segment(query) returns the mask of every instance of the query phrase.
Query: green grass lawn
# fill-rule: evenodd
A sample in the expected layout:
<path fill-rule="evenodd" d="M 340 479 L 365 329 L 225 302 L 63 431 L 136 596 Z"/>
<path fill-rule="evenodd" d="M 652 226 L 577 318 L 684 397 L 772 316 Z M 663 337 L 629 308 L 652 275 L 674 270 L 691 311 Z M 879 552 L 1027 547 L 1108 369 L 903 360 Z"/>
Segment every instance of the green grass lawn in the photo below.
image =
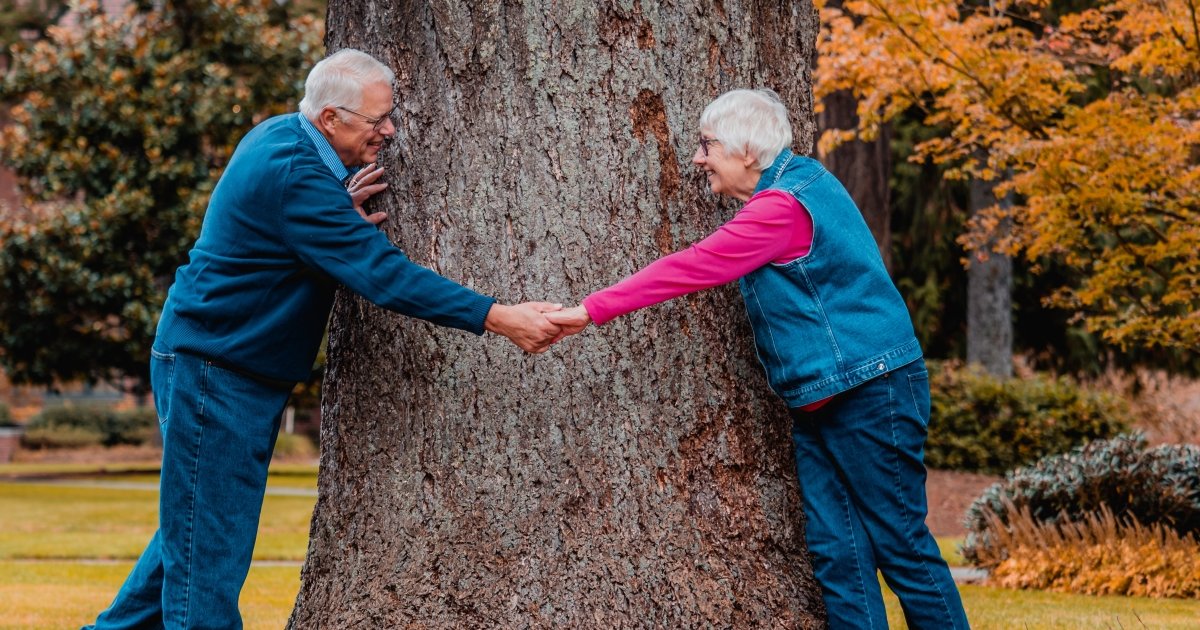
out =
<path fill-rule="evenodd" d="M 156 528 L 158 492 L 154 490 L 116 489 L 83 485 L 46 485 L 0 481 L 0 608 L 0 630 L 12 628 L 69 628 L 89 623 L 109 603 Z M 291 563 L 283 566 L 256 566 L 251 569 L 240 599 L 246 629 L 279 629 L 285 626 L 299 588 L 300 563 L 306 553 L 308 532 L 315 496 L 266 496 L 254 556 L 256 560 L 282 560 Z M 137 465 L 103 469 L 85 465 L 26 465 L 0 467 L 0 475 L 70 475 L 68 484 L 104 482 L 156 484 L 158 479 L 152 467 Z M 317 486 L 315 466 L 273 466 L 267 487 L 313 489 Z"/>
<path fill-rule="evenodd" d="M 941 555 L 950 566 L 966 566 L 967 564 L 960 552 L 959 547 L 963 542 L 963 538 L 959 537 L 939 537 L 936 540 Z"/>
<path fill-rule="evenodd" d="M 0 626 L 0 630 L 27 629 L 77 628 L 93 621 L 98 613 L 110 603 L 132 566 L 132 562 L 89 564 L 66 560 L 39 562 L 15 561 L 0 561 Z M 285 626 L 299 588 L 300 566 L 253 566 L 241 595 L 240 607 L 247 630 L 279 630 Z"/>
<path fill-rule="evenodd" d="M 157 516 L 157 492 L 152 490 L 0 482 L 0 628 L 73 628 L 89 622 L 109 603 L 154 530 Z M 1200 601 L 1159 600 L 1119 597 L 1098 597 L 965 586 L 960 589 L 974 629 L 1176 628 L 1200 628 Z M 254 559 L 290 561 L 285 566 L 253 566 L 242 594 L 241 607 L 247 629 L 278 629 L 284 627 L 299 588 L 299 564 L 305 552 L 314 496 L 268 496 L 265 500 Z M 85 483 L 100 480 L 152 484 L 158 480 L 149 469 L 134 467 L 115 472 L 82 466 L 64 470 L 45 467 L 17 474 L 68 473 Z M 316 488 L 316 471 L 312 466 L 272 467 L 269 488 Z M 956 549 L 960 539 L 938 539 L 943 555 L 953 564 L 963 563 Z M 905 628 L 897 600 L 887 593 L 889 620 L 893 628 Z M 8 467 L 0 466 L 0 478 Z"/>
<path fill-rule="evenodd" d="M 978 630 L 1026 629 L 1033 630 L 1064 629 L 1113 629 L 1138 630 L 1143 628 L 1193 630 L 1200 627 L 1200 600 L 1174 600 L 1105 596 L 1089 596 L 966 585 L 959 588 L 973 629 Z M 893 606 L 889 606 L 889 622 L 893 628 L 905 628 L 898 603 L 891 598 Z"/>
<path fill-rule="evenodd" d="M 5 507 L 0 513 L 0 560 L 19 559 L 137 559 L 157 527 L 157 491 L 149 491 L 0 482 L 0 503 Z M 269 496 L 265 498 L 254 557 L 258 560 L 303 560 L 307 546 L 308 529 L 315 498 L 310 496 Z M 314 476 L 310 481 L 310 487 L 316 487 Z M 114 475 L 110 480 L 127 481 Z"/>

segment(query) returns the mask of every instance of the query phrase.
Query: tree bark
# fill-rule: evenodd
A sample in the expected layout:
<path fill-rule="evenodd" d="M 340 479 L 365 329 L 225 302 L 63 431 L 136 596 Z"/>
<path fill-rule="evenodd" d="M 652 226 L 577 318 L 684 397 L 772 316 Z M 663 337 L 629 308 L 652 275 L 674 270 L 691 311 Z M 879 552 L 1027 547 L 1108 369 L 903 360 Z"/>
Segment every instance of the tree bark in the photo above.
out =
<path fill-rule="evenodd" d="M 1013 376 L 1012 274 L 1012 260 L 1008 255 L 987 251 L 984 257 L 973 252 L 968 269 L 967 324 L 967 362 L 982 366 L 990 375 L 1006 379 Z M 994 193 L 995 183 L 974 178 L 969 185 L 970 208 L 972 215 L 997 203 L 1010 205 L 1011 201 L 1007 196 L 998 200 Z"/>
<path fill-rule="evenodd" d="M 821 595 L 808 564 L 785 407 L 767 390 L 737 290 L 726 286 L 641 311 L 563 342 L 541 357 L 525 355 L 500 337 L 477 338 L 385 312 L 344 291 L 334 307 L 323 399 L 321 470 L 309 551 L 290 628 L 465 627 L 822 627 Z M 714 97 L 734 87 L 772 86 L 793 113 L 798 147 L 811 147 L 813 129 L 809 63 L 818 25 L 811 2 L 498 2 L 376 0 L 329 3 L 328 50 L 352 46 L 372 53 L 395 69 L 403 122 L 382 159 L 390 186 L 372 209 L 389 211 L 385 230 L 415 261 L 507 303 L 543 298 L 572 303 L 667 253 L 699 240 L 733 214 L 733 205 L 715 203 L 691 162 L 700 111 Z"/>

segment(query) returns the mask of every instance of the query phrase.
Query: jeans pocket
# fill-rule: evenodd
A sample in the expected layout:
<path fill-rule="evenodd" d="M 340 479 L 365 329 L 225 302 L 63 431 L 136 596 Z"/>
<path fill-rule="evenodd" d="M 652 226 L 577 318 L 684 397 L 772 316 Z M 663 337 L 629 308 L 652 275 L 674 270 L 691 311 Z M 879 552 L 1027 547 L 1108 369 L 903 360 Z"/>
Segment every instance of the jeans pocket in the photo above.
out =
<path fill-rule="evenodd" d="M 173 397 L 173 387 L 175 379 L 175 353 L 164 353 L 151 349 L 151 385 L 154 402 L 160 425 L 164 424 L 168 421 Z"/>
<path fill-rule="evenodd" d="M 931 412 L 931 402 L 930 395 L 929 374 L 926 369 L 920 369 L 910 373 L 908 376 L 909 390 L 917 415 L 925 426 L 928 426 Z"/>

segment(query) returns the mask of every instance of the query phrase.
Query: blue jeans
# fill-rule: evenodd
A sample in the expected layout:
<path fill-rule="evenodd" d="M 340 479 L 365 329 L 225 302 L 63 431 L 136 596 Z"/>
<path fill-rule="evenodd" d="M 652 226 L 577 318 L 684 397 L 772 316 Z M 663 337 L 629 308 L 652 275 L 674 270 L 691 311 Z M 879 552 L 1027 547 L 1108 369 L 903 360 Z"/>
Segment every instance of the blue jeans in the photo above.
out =
<path fill-rule="evenodd" d="M 958 590 L 926 524 L 927 506 L 923 452 L 930 409 L 928 374 L 921 359 L 842 393 L 812 413 L 793 410 L 793 436 L 797 468 L 807 520 L 806 536 L 832 629 L 888 628 L 877 569 L 900 601 L 909 629 L 969 628 Z"/>
<path fill-rule="evenodd" d="M 214 365 L 211 361 L 187 354 L 153 350 L 151 361 L 151 383 L 163 438 L 163 457 L 160 484 L 159 527 L 109 608 L 100 614 L 92 628 L 100 630 L 120 628 L 242 628 L 238 599 L 250 566 L 266 484 L 267 471 L 282 413 L 290 392 Z"/>

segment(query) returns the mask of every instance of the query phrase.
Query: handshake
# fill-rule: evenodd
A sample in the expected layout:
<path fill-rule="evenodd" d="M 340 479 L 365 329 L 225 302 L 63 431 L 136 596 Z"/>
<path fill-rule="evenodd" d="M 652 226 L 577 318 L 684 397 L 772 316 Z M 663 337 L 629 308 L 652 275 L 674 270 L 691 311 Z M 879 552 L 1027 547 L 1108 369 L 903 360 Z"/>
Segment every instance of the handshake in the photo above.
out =
<path fill-rule="evenodd" d="M 510 306 L 497 303 L 492 306 L 485 321 L 485 329 L 508 338 L 515 344 L 527 352 L 534 353 L 543 353 L 553 344 L 570 335 L 579 333 L 592 321 L 587 311 L 582 305 L 567 309 L 563 309 L 561 304 L 541 302 L 528 302 Z"/>

